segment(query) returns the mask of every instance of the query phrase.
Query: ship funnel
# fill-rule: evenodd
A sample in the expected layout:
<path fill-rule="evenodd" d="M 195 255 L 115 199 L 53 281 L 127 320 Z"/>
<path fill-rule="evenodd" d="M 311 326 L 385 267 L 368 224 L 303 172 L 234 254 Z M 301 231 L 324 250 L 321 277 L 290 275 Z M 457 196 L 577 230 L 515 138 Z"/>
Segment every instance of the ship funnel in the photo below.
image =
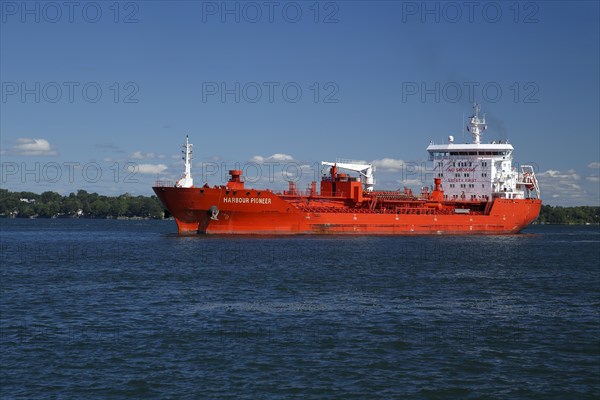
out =
<path fill-rule="evenodd" d="M 437 202 L 443 201 L 444 197 L 444 192 L 441 186 L 441 178 L 434 178 L 434 189 L 431 194 L 430 196 L 430 200 L 435 201 L 439 201 Z"/>

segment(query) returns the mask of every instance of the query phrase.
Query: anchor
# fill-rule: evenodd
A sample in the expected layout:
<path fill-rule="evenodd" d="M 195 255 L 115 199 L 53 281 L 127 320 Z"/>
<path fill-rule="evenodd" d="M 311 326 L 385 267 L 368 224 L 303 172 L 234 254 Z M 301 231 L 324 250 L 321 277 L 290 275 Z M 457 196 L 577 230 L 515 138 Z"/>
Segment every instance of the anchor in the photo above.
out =
<path fill-rule="evenodd" d="M 213 206 L 210 207 L 208 211 L 212 214 L 211 215 L 210 219 L 213 220 L 218 220 L 219 211 L 218 207 L 213 205 Z"/>

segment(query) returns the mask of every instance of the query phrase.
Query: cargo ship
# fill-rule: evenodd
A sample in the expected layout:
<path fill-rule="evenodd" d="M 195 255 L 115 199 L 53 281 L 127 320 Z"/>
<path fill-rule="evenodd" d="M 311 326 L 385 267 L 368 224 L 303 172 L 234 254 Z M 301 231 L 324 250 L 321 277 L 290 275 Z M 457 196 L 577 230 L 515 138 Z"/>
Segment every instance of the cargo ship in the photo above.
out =
<path fill-rule="evenodd" d="M 407 188 L 391 191 L 376 190 L 374 177 L 375 167 L 372 163 L 339 160 L 335 162 L 321 161 L 326 172 L 322 176 L 317 190 L 317 181 L 312 181 L 305 191 L 298 190 L 296 183 L 290 180 L 288 190 L 278 191 L 246 187 L 241 170 L 230 170 L 227 184 L 210 186 L 206 183 L 195 187 L 191 173 L 192 147 L 187 137 L 182 150 L 185 169 L 181 179 L 173 183 L 157 181 L 153 189 L 167 211 L 175 218 L 179 234 L 227 234 L 270 235 L 293 234 L 404 235 L 453 234 L 516 234 L 538 218 L 541 206 L 540 191 L 533 167 L 523 164 L 518 172 L 512 165 L 513 147 L 508 141 L 482 143 L 479 138 L 487 128 L 485 116 L 479 117 L 480 107 L 476 105 L 466 127 L 473 137 L 472 143 L 456 143 L 451 135 L 445 144 L 430 143 L 427 149 L 432 166 L 433 185 L 423 187 L 420 193 L 414 194 Z"/>

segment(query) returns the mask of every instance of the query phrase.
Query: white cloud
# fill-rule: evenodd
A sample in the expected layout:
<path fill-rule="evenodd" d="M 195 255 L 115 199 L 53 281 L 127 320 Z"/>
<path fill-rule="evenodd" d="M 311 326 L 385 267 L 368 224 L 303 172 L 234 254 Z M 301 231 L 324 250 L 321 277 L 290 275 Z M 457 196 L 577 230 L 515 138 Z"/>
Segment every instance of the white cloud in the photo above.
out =
<path fill-rule="evenodd" d="M 374 160 L 372 162 L 378 172 L 387 173 L 385 172 L 394 173 L 401 172 L 402 179 L 403 178 L 409 179 L 411 176 L 420 175 L 421 178 L 425 178 L 424 174 L 432 171 L 428 171 L 427 167 L 427 163 L 414 161 L 404 161 L 399 159 L 387 158 L 382 159 Z"/>
<path fill-rule="evenodd" d="M 270 157 L 269 158 L 276 161 L 288 161 L 293 160 L 293 157 L 289 155 L 280 153 L 275 153 L 277 154 L 274 154 Z"/>
<path fill-rule="evenodd" d="M 581 191 L 582 189 L 583 188 L 579 185 L 574 183 L 563 183 L 565 182 L 561 183 L 567 188 L 574 191 Z"/>
<path fill-rule="evenodd" d="M 55 156 L 59 154 L 50 144 L 46 139 L 17 138 L 17 144 L 11 148 L 11 153 L 16 155 L 27 156 Z"/>
<path fill-rule="evenodd" d="M 600 167 L 600 162 L 590 162 L 592 163 L 588 164 L 588 168 L 597 169 L 599 169 Z"/>
<path fill-rule="evenodd" d="M 372 161 L 372 164 L 379 170 L 394 172 L 401 170 L 405 168 L 406 164 L 403 160 L 388 158 L 381 159 Z"/>
<path fill-rule="evenodd" d="M 298 179 L 298 176 L 302 173 L 300 169 L 293 171 L 282 171 L 282 177 L 286 178 L 287 179 Z"/>
<path fill-rule="evenodd" d="M 154 152 L 144 153 L 140 151 L 135 151 L 131 156 L 131 158 L 136 159 L 161 159 L 165 158 L 165 156 L 160 154 L 152 153 Z"/>
<path fill-rule="evenodd" d="M 411 187 L 418 186 L 425 186 L 424 182 L 422 180 L 418 179 L 408 179 L 404 180 L 396 180 L 396 182 L 400 184 L 408 187 L 413 186 Z"/>
<path fill-rule="evenodd" d="M 586 180 L 593 182 L 600 182 L 600 177 L 598 176 L 589 176 L 585 178 L 588 179 Z"/>
<path fill-rule="evenodd" d="M 280 153 L 276 153 L 268 157 L 265 157 L 258 155 L 255 156 L 250 159 L 251 162 L 259 163 L 270 162 L 276 162 L 293 161 L 294 159 L 293 157 L 287 154 Z"/>
<path fill-rule="evenodd" d="M 158 174 L 166 170 L 167 166 L 163 164 L 139 164 L 137 165 L 138 169 L 137 172 L 141 174 Z"/>
<path fill-rule="evenodd" d="M 560 205 L 568 206 L 573 205 L 579 205 L 592 204 L 596 203 L 597 193 L 587 184 L 586 186 L 586 181 L 594 181 L 588 177 L 583 181 L 580 176 L 573 168 L 565 171 L 555 170 L 548 170 L 537 174 L 541 190 L 542 198 L 560 199 Z"/>
<path fill-rule="evenodd" d="M 567 179 L 574 180 L 580 180 L 580 175 L 576 173 L 575 169 L 571 169 L 563 172 L 556 170 L 548 170 L 544 172 L 537 174 L 539 178 L 547 178 L 567 180 Z"/>

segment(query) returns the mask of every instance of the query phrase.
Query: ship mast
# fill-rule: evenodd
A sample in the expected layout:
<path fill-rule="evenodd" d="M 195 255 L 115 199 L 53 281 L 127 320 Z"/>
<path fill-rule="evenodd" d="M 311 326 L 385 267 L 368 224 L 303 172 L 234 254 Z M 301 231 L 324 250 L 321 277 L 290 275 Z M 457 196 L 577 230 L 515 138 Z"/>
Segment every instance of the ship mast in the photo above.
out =
<path fill-rule="evenodd" d="M 473 144 L 480 144 L 480 135 L 487 129 L 487 125 L 485 119 L 485 114 L 481 120 L 478 115 L 480 110 L 480 105 L 476 103 L 473 108 L 474 108 L 474 114 L 470 118 L 469 124 L 466 129 L 471 132 L 473 136 Z"/>
<path fill-rule="evenodd" d="M 193 179 L 191 175 L 191 166 L 192 154 L 193 150 L 192 149 L 193 145 L 189 143 L 188 135 L 186 135 L 186 142 L 181 146 L 185 149 L 181 151 L 184 155 L 182 158 L 185 164 L 184 175 L 177 181 L 176 186 L 183 188 L 188 188 L 193 187 Z"/>

